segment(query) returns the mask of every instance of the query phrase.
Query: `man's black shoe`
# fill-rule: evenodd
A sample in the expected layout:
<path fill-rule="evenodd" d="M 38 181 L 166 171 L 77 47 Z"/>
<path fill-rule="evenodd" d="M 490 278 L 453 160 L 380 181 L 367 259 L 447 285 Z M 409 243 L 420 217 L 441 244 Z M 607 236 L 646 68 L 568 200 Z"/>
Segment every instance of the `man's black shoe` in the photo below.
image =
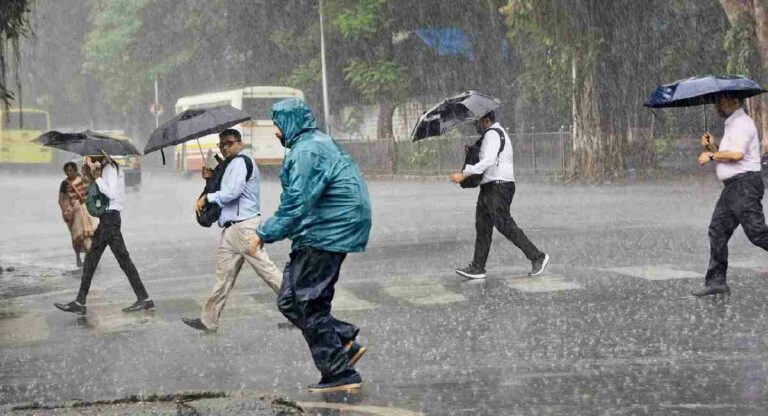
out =
<path fill-rule="evenodd" d="M 202 322 L 200 318 L 187 318 L 181 317 L 182 321 L 187 325 L 195 329 L 197 329 L 207 333 L 211 333 L 216 332 L 216 329 L 210 329 Z"/>
<path fill-rule="evenodd" d="M 351 390 L 359 388 L 362 382 L 361 376 L 356 372 L 350 376 L 338 378 L 334 380 L 328 381 L 323 380 L 319 383 L 315 384 L 309 386 L 309 393 L 323 393 L 330 392 Z"/>
<path fill-rule="evenodd" d="M 701 289 L 691 291 L 691 295 L 697 297 L 701 297 L 720 294 L 730 294 L 730 289 L 727 284 L 725 285 L 715 285 L 707 286 Z"/>
<path fill-rule="evenodd" d="M 354 340 L 345 346 L 345 350 L 346 350 L 349 357 L 349 362 L 350 366 L 354 366 L 362 357 L 368 349 L 356 341 Z"/>
<path fill-rule="evenodd" d="M 456 269 L 455 272 L 461 276 L 471 279 L 482 279 L 486 278 L 485 269 L 480 268 L 475 266 L 474 264 L 470 263 L 468 266 L 462 269 Z"/>
<path fill-rule="evenodd" d="M 145 310 L 150 310 L 155 308 L 153 301 L 149 299 L 145 299 L 143 300 L 139 300 L 130 306 L 122 309 L 122 312 L 135 312 Z"/>
<path fill-rule="evenodd" d="M 528 275 L 532 277 L 535 276 L 539 276 L 543 274 L 549 262 L 550 258 L 548 254 L 544 254 L 537 259 L 532 261 L 532 270 Z"/>
<path fill-rule="evenodd" d="M 75 313 L 79 315 L 85 315 L 87 309 L 85 305 L 81 305 L 76 302 L 77 301 L 73 301 L 67 304 L 54 303 L 55 307 L 62 311 L 68 312 Z"/>

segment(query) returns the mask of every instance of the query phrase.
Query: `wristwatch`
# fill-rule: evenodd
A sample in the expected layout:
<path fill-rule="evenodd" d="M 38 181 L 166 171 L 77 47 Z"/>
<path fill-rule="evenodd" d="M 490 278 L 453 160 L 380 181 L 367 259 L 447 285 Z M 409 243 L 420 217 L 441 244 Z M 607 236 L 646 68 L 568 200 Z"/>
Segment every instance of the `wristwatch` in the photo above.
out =
<path fill-rule="evenodd" d="M 714 159 L 714 152 L 709 152 L 709 157 L 710 161 L 713 161 Z"/>

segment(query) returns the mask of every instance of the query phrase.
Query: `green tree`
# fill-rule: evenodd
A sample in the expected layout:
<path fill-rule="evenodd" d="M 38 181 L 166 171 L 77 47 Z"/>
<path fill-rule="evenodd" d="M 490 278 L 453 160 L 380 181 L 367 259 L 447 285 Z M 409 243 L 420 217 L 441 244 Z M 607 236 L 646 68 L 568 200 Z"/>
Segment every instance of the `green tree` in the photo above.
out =
<path fill-rule="evenodd" d="M 19 68 L 21 59 L 20 40 L 29 34 L 29 15 L 31 11 L 31 0 L 5 0 L 0 3 L 0 100 L 3 104 L 3 108 L 7 111 L 15 97 L 13 93 L 6 83 L 7 77 L 9 60 L 7 55 L 9 51 L 13 54 L 10 62 L 15 69 L 16 88 L 20 98 L 22 86 L 19 77 Z"/>
<path fill-rule="evenodd" d="M 522 63 L 518 82 L 524 94 L 562 111 L 569 107 L 572 119 L 573 151 L 569 167 L 570 178 L 592 180 L 622 174 L 625 168 L 629 133 L 633 127 L 650 125 L 650 113 L 641 106 L 646 96 L 660 83 L 704 73 L 721 72 L 724 68 L 723 51 L 710 45 L 722 45 L 724 32 L 723 14 L 713 11 L 714 1 L 673 0 L 640 2 L 629 0 L 598 1 L 592 0 L 509 0 L 503 8 L 508 23 L 510 40 L 515 45 Z M 709 36 L 704 38 L 692 35 L 706 30 Z"/>
<path fill-rule="evenodd" d="M 751 76 L 764 85 L 768 82 L 768 0 L 720 0 L 719 2 L 731 25 L 723 46 L 728 54 L 728 72 Z M 765 94 L 749 100 L 750 112 L 762 134 L 763 142 L 763 152 L 768 152 L 768 98 Z"/>

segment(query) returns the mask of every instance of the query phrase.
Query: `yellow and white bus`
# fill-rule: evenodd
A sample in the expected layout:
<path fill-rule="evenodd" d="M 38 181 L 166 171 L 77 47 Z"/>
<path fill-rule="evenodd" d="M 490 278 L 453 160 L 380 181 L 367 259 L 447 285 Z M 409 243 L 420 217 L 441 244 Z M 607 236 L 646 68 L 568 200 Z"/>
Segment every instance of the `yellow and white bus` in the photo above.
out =
<path fill-rule="evenodd" d="M 246 149 L 259 165 L 280 165 L 285 155 L 285 150 L 274 136 L 274 125 L 270 117 L 271 106 L 276 102 L 286 98 L 294 97 L 305 99 L 302 91 L 294 88 L 275 86 L 253 86 L 233 90 L 183 97 L 177 100 L 174 111 L 178 114 L 188 109 L 213 107 L 223 105 L 229 105 L 242 110 L 250 115 L 253 119 L 232 127 L 240 131 Z M 183 172 L 190 172 L 199 171 L 205 162 L 212 168 L 210 155 L 217 153 L 218 135 L 212 134 L 199 139 L 203 154 L 202 157 L 197 142 L 192 141 L 176 146 L 176 168 Z"/>
<path fill-rule="evenodd" d="M 51 164 L 53 160 L 53 154 L 51 148 L 42 146 L 31 141 L 50 129 L 49 113 L 43 110 L 28 108 L 11 109 L 7 112 L 0 109 L 0 164 Z"/>

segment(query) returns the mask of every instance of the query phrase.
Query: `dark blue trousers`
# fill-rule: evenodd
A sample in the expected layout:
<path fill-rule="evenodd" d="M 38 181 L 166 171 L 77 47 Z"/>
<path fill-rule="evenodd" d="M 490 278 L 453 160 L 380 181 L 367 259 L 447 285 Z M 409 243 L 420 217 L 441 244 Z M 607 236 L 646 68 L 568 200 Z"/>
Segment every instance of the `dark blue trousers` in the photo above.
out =
<path fill-rule="evenodd" d="M 760 172 L 747 172 L 735 176 L 724 181 L 724 187 L 716 204 L 709 227 L 710 253 L 709 265 L 705 278 L 705 285 L 725 285 L 728 262 L 728 242 L 735 230 L 740 224 L 751 243 L 768 251 L 768 227 L 765 222 L 762 204 L 762 200 L 764 193 L 764 185 Z"/>
<path fill-rule="evenodd" d="M 360 329 L 351 324 L 338 320 L 331 315 L 331 305 L 335 291 L 334 287 L 339 277 L 341 265 L 346 257 L 346 253 L 338 253 L 307 247 L 303 247 L 292 252 L 284 270 L 282 284 L 277 301 L 277 306 L 284 316 L 300 329 L 308 345 L 315 364 L 322 375 L 322 381 L 331 381 L 337 378 L 354 375 L 355 371 L 349 364 L 349 357 L 344 349 L 345 345 L 356 338 Z"/>

